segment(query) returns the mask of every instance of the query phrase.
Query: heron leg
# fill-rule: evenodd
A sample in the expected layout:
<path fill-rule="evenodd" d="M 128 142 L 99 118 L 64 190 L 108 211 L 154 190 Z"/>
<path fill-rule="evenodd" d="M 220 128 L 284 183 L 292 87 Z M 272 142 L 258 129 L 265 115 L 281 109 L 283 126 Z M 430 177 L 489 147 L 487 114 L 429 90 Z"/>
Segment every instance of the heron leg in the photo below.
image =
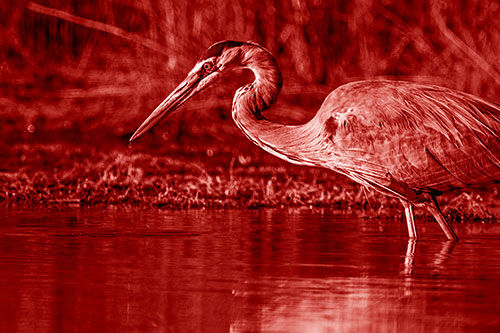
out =
<path fill-rule="evenodd" d="M 431 214 L 432 214 L 443 231 L 448 239 L 452 241 L 458 241 L 458 238 L 448 222 L 447 222 L 438 205 L 436 198 L 432 195 L 432 199 L 426 207 Z"/>
<path fill-rule="evenodd" d="M 407 223 L 408 231 L 410 240 L 411 239 L 416 239 L 418 238 L 415 220 L 414 217 L 413 204 L 407 201 L 400 199 L 402 200 L 400 200 L 404 208 L 406 221 Z"/>

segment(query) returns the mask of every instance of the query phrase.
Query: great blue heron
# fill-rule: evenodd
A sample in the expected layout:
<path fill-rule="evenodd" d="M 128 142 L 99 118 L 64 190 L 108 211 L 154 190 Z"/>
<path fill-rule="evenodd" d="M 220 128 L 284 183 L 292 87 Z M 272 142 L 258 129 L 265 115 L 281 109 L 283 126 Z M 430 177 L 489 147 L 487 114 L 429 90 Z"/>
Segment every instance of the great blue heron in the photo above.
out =
<path fill-rule="evenodd" d="M 401 81 L 371 80 L 348 83 L 339 87 L 329 94 L 315 116 L 306 124 L 291 126 L 270 122 L 261 114 L 276 101 L 282 85 L 282 77 L 275 59 L 264 47 L 252 42 L 222 41 L 211 46 L 198 61 L 182 83 L 162 102 L 140 126 L 132 136 L 130 142 L 136 139 L 198 92 L 217 81 L 222 74 L 236 68 L 247 68 L 253 71 L 255 80 L 237 90 L 233 101 L 232 116 L 236 124 L 251 141 L 270 153 L 295 164 L 324 167 L 344 175 L 366 187 L 375 189 L 389 196 L 399 198 L 404 208 L 410 238 L 417 238 L 413 206 L 424 206 L 433 215 L 448 239 L 459 240 L 442 213 L 436 201 L 436 196 L 446 191 L 493 183 L 500 179 L 500 105 L 472 95 L 442 87 Z"/>

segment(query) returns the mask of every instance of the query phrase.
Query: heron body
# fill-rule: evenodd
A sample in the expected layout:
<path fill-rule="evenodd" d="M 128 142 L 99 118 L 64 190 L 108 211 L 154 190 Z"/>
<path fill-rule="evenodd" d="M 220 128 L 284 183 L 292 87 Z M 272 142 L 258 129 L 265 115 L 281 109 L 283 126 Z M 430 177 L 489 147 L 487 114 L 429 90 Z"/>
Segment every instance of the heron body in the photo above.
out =
<path fill-rule="evenodd" d="M 442 87 L 401 81 L 375 80 L 353 82 L 341 86 L 329 94 L 314 117 L 307 123 L 300 125 L 286 125 L 270 122 L 261 114 L 276 101 L 282 84 L 282 77 L 274 57 L 262 46 L 249 42 L 224 41 L 212 45 L 199 60 L 183 82 L 161 103 L 136 131 L 129 141 L 134 140 L 141 135 L 199 91 L 216 82 L 221 75 L 237 68 L 247 68 L 253 71 L 255 80 L 237 90 L 233 101 L 232 116 L 236 124 L 251 141 L 270 153 L 295 164 L 324 167 L 344 175 L 365 186 L 400 199 L 404 208 L 410 238 L 417 238 L 413 207 L 422 206 L 428 209 L 436 219 L 448 239 L 457 241 L 457 237 L 439 209 L 435 197 L 444 192 L 479 185 L 486 185 L 500 180 L 500 105 L 472 95 Z"/>

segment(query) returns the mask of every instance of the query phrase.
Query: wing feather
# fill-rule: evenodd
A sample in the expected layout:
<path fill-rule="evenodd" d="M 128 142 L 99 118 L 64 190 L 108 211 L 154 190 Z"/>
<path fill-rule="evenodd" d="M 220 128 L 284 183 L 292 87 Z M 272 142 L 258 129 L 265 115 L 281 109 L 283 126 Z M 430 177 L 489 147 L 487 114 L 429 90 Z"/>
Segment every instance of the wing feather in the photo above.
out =
<path fill-rule="evenodd" d="M 334 163 L 350 173 L 356 173 L 356 177 L 386 187 L 394 180 L 407 185 L 413 189 L 443 191 L 500 180 L 500 105 L 494 102 L 464 93 L 441 87 L 398 81 L 378 81 L 360 81 L 341 86 L 328 96 L 317 115 L 317 121 L 331 124 L 324 130 L 329 130 L 328 136 L 332 141 L 332 148 L 338 153 Z M 332 134 L 332 119 L 337 124 Z"/>

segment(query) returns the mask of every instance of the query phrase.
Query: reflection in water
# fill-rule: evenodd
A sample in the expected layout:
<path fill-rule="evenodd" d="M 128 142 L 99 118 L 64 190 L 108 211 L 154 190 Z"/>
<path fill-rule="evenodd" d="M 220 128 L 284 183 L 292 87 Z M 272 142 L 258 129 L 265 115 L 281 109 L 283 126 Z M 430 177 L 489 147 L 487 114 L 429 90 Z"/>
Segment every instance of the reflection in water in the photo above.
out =
<path fill-rule="evenodd" d="M 408 244 L 405 257 L 404 264 L 404 270 L 403 275 L 411 275 L 413 272 L 414 263 L 416 250 L 416 242 L 418 242 L 414 239 L 408 239 Z"/>
<path fill-rule="evenodd" d="M 445 267 L 445 262 L 450 258 L 453 250 L 457 243 L 457 242 L 449 240 L 446 240 L 442 242 L 442 246 L 440 251 L 435 256 L 433 262 L 433 274 L 437 274 L 441 272 L 446 266 Z"/>
<path fill-rule="evenodd" d="M 444 240 L 441 244 L 441 248 L 438 254 L 437 252 L 434 259 L 431 264 L 434 268 L 436 273 L 443 269 L 445 261 L 450 257 L 454 247 L 458 243 L 452 240 Z M 408 243 L 404 263 L 404 269 L 402 272 L 402 276 L 411 276 L 413 272 L 414 265 L 416 254 L 417 240 L 413 239 L 408 239 Z"/>
<path fill-rule="evenodd" d="M 354 217 L 337 215 L 327 210 L 186 211 L 182 212 L 73 210 L 69 211 L 0 211 L 0 331 L 65 331 L 77 329 L 83 331 L 297 331 L 425 331 L 429 330 L 458 331 L 498 329 L 500 325 L 496 307 L 500 300 L 497 288 L 500 277 L 500 227 L 495 224 L 466 224 L 455 226 L 462 240 L 457 243 L 443 241 L 440 229 L 433 223 L 420 223 L 422 237 L 418 242 L 408 241 L 405 224 L 375 220 L 361 220 Z"/>

